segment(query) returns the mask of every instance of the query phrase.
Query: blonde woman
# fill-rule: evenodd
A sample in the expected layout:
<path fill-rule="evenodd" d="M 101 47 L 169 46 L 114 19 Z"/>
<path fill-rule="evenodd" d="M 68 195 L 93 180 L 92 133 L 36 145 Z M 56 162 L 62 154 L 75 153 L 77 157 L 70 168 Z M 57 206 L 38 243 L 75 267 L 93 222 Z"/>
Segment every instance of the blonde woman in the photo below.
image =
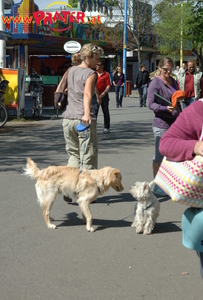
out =
<path fill-rule="evenodd" d="M 94 93 L 97 80 L 97 74 L 93 69 L 100 60 L 100 56 L 103 52 L 102 48 L 98 47 L 93 44 L 87 44 L 82 47 L 80 54 L 81 62 L 78 66 L 72 66 L 69 71 L 67 80 L 68 98 L 68 104 L 65 111 L 62 115 L 63 119 L 63 130 L 66 143 L 66 150 L 69 156 L 68 165 L 73 167 L 80 168 L 82 160 L 83 158 L 83 167 L 86 169 L 97 169 L 98 155 L 97 137 L 96 120 L 92 105 L 92 97 Z M 86 135 L 86 131 L 82 132 L 77 132 L 76 125 L 81 121 L 90 125 L 88 131 L 87 138 Z M 84 154 L 84 145 L 86 141 L 86 149 Z"/>
<path fill-rule="evenodd" d="M 80 53 L 76 53 L 74 54 L 73 54 L 71 58 L 72 64 L 74 66 L 81 64 L 82 60 L 81 61 Z"/>

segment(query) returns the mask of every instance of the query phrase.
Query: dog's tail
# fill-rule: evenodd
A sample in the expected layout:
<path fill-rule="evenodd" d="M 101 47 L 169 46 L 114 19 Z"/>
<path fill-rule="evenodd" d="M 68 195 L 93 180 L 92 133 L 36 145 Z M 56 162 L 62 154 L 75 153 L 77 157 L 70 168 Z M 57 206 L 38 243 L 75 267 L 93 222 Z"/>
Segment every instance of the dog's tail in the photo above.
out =
<path fill-rule="evenodd" d="M 31 158 L 27 158 L 27 162 L 26 167 L 22 170 L 24 170 L 24 173 L 23 174 L 34 179 L 37 179 L 39 175 L 40 171 L 36 164 Z"/>

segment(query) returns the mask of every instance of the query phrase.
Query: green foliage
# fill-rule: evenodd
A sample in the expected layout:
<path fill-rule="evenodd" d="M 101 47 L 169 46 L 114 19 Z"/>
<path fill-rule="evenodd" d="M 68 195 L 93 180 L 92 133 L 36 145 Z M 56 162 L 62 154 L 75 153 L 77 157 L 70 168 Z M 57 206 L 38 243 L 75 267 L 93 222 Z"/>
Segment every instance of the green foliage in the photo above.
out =
<path fill-rule="evenodd" d="M 193 38 L 193 43 L 196 45 L 203 42 L 203 1 L 199 1 L 195 4 L 197 5 L 194 5 L 192 17 L 187 21 L 190 22 L 192 26 L 189 32 L 189 34 L 192 34 Z"/>
<path fill-rule="evenodd" d="M 113 6 L 111 7 L 115 6 L 118 6 L 118 0 L 106 0 L 105 2 L 107 3 L 108 7 Z M 68 4 L 72 5 L 71 6 L 76 8 L 77 6 L 78 8 L 78 1 L 76 0 L 68 0 Z M 87 0 L 83 1 L 87 4 L 88 2 Z"/>
<path fill-rule="evenodd" d="M 68 0 L 68 4 L 75 8 L 79 7 L 78 6 L 78 1 L 76 0 Z"/>
<path fill-rule="evenodd" d="M 106 0 L 105 2 L 107 3 L 108 7 L 112 6 L 113 7 L 118 6 L 118 0 Z"/>
<path fill-rule="evenodd" d="M 203 65 L 203 57 L 202 53 L 203 41 L 203 1 L 190 1 L 164 0 L 157 4 L 154 11 L 156 16 L 156 21 L 155 32 L 159 37 L 161 42 L 158 47 L 161 52 L 165 54 L 170 54 L 179 55 L 180 47 L 180 42 L 182 39 L 183 45 L 183 54 L 185 49 L 193 50 Z"/>
<path fill-rule="evenodd" d="M 184 3 L 181 1 L 165 0 L 155 6 L 154 12 L 156 16 L 156 22 L 155 29 L 154 33 L 158 35 L 160 41 L 158 45 L 160 52 L 164 54 L 179 55 L 181 44 L 181 38 L 183 45 L 183 49 L 191 48 L 188 38 L 188 32 L 192 25 L 187 22 L 191 17 L 192 5 L 191 1 L 184 1 Z"/>

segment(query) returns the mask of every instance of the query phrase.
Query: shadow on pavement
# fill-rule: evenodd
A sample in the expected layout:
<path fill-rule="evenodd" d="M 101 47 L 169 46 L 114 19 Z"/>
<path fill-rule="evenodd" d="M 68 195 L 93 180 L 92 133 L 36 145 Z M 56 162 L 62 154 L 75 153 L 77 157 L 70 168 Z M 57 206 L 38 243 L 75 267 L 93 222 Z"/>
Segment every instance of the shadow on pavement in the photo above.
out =
<path fill-rule="evenodd" d="M 106 220 L 100 219 L 95 219 L 93 215 L 93 226 L 95 229 L 95 231 L 102 230 L 108 228 L 130 227 L 132 222 L 129 222 L 122 219 L 120 220 L 110 220 L 104 219 Z M 56 226 L 58 227 L 75 226 L 83 225 L 85 229 L 85 225 L 83 222 L 82 218 L 83 217 L 79 218 L 77 213 L 73 212 L 73 213 L 66 214 L 66 218 L 68 219 L 61 221 L 63 222 Z M 55 220 L 55 222 L 60 222 L 60 220 Z M 94 226 L 98 226 L 97 228 Z"/>
<path fill-rule="evenodd" d="M 66 156 L 65 147 L 65 143 L 63 134 L 62 125 L 57 122 L 55 127 L 54 121 L 48 127 L 45 122 L 23 126 L 17 125 L 9 130 L 6 127 L 4 131 L 0 131 L 0 136 L 2 144 L 0 163 L 4 172 L 11 171 L 14 164 L 15 166 L 15 172 L 21 172 L 26 162 L 26 157 L 30 157 L 34 159 L 40 168 L 54 164 L 55 165 L 67 164 L 68 157 L 65 161 L 63 155 Z M 124 122 L 114 124 L 114 129 L 110 134 L 106 135 L 103 134 L 103 128 L 98 130 L 98 145 L 100 153 L 108 151 L 109 154 L 116 154 L 120 151 L 126 151 L 126 147 L 131 147 L 142 148 L 149 147 L 149 144 L 153 144 L 153 136 L 150 122 L 122 121 Z M 55 154 L 60 159 L 54 162 L 50 161 L 50 155 Z M 45 154 L 47 153 L 51 154 L 48 156 Z"/>
<path fill-rule="evenodd" d="M 100 197 L 96 200 L 96 203 L 106 203 L 107 205 L 120 202 L 135 202 L 135 200 L 130 193 L 123 193 L 121 194 L 108 196 Z"/>
<path fill-rule="evenodd" d="M 103 230 L 109 228 L 132 227 L 131 226 L 132 222 L 131 221 L 127 221 L 124 219 L 117 220 L 99 219 L 95 219 L 93 216 L 93 226 L 95 229 L 95 231 Z M 170 222 L 156 223 L 155 227 L 152 234 L 158 234 L 176 232 L 180 232 L 181 228 L 176 225 L 175 223 L 182 223 L 179 221 L 173 221 L 175 222 Z M 85 225 L 83 222 L 82 217 L 79 218 L 77 213 L 73 212 L 73 213 L 66 214 L 66 219 L 64 220 L 55 220 L 55 222 L 59 222 L 61 221 L 62 222 L 56 226 L 58 227 L 79 226 L 84 226 L 85 229 Z M 98 226 L 97 228 L 95 227 Z"/>
<path fill-rule="evenodd" d="M 174 232 L 178 232 L 182 231 L 180 227 L 179 227 L 175 224 L 173 223 L 181 223 L 181 221 L 173 221 L 175 222 L 171 222 L 157 223 L 156 222 L 155 227 L 153 231 L 153 234 L 168 233 Z"/>

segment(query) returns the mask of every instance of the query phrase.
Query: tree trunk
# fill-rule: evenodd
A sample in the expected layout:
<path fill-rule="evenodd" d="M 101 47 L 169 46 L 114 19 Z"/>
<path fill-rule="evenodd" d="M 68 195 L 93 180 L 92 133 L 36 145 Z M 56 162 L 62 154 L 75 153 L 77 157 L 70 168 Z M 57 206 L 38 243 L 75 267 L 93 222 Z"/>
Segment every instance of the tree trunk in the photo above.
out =
<path fill-rule="evenodd" d="M 141 66 L 142 60 L 141 62 L 141 57 L 140 44 L 138 44 L 138 62 L 139 70 L 141 70 Z"/>
<path fill-rule="evenodd" d="M 201 71 L 203 70 L 203 63 L 202 50 L 202 44 L 199 50 L 199 56 L 198 54 L 199 58 L 199 63 Z"/>

